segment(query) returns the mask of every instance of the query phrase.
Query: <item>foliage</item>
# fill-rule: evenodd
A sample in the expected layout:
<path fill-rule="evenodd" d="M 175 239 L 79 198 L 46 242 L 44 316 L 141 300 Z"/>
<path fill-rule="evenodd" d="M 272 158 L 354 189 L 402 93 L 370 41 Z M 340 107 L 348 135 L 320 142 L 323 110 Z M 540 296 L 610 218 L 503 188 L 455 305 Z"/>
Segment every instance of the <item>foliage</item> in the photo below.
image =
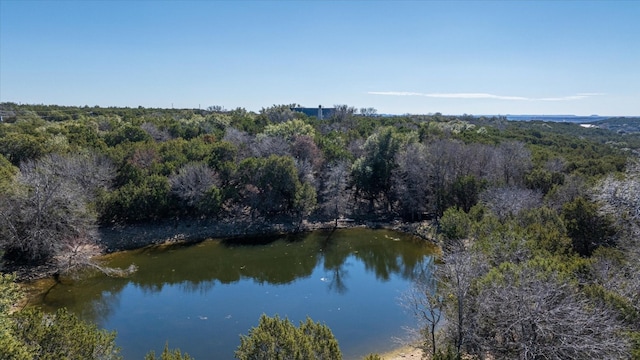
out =
<path fill-rule="evenodd" d="M 364 155 L 355 161 L 352 168 L 352 175 L 356 190 L 356 194 L 362 194 L 371 202 L 382 194 L 389 206 L 389 196 L 392 184 L 391 177 L 392 172 L 395 168 L 395 156 L 400 146 L 400 141 L 391 127 L 381 129 L 376 133 L 368 137 L 363 146 Z"/>
<path fill-rule="evenodd" d="M 315 198 L 315 191 L 307 185 L 300 182 L 293 159 L 288 156 L 279 156 L 273 155 L 267 158 L 250 158 L 243 160 L 239 165 L 238 170 L 241 187 L 241 195 L 254 212 L 265 215 L 283 214 L 302 211 L 313 205 Z"/>
<path fill-rule="evenodd" d="M 263 134 L 270 136 L 276 136 L 281 137 L 291 142 L 295 137 L 301 136 L 305 136 L 313 138 L 315 134 L 315 130 L 312 126 L 307 124 L 303 120 L 295 119 L 284 122 L 265 126 Z"/>
<path fill-rule="evenodd" d="M 152 175 L 144 178 L 140 184 L 130 183 L 110 193 L 105 194 L 100 200 L 100 208 L 102 215 L 101 221 L 104 223 L 113 222 L 127 222 L 131 223 L 155 220 L 165 217 L 169 210 L 170 202 L 170 186 L 169 181 L 166 177 L 159 175 Z"/>
<path fill-rule="evenodd" d="M 562 210 L 562 215 L 566 225 L 568 234 L 571 237 L 574 251 L 583 256 L 590 256 L 597 247 L 605 245 L 609 246 L 613 244 L 612 237 L 614 233 L 609 220 L 605 217 L 598 214 L 597 206 L 583 198 L 578 198 L 573 201 L 565 204 Z"/>
<path fill-rule="evenodd" d="M 362 109 L 360 115 L 349 105 L 337 105 L 331 119 L 318 120 L 290 110 L 297 105 L 275 105 L 256 114 L 242 108 L 176 109 L 75 107 L 0 103 L 4 121 L 0 126 L 0 249 L 5 259 L 53 263 L 61 272 L 91 265 L 91 256 L 98 253 L 96 225 L 108 226 L 190 217 L 229 220 L 281 217 L 322 221 L 373 216 L 411 220 L 435 217 L 444 246 L 443 264 L 435 272 L 439 293 L 425 293 L 443 303 L 422 302 L 424 309 L 441 309 L 449 320 L 435 338 L 432 330 L 421 332 L 439 345 L 434 358 L 457 358 L 463 352 L 501 357 L 520 357 L 524 338 L 536 346 L 548 345 L 549 353 L 571 356 L 539 332 L 504 328 L 506 314 L 543 328 L 554 328 L 547 320 L 570 323 L 553 310 L 570 309 L 575 322 L 595 312 L 594 319 L 622 329 L 608 340 L 624 349 L 624 338 L 637 336 L 640 286 L 639 164 L 640 134 L 605 130 L 621 127 L 619 118 L 600 124 L 603 128 L 586 129 L 572 123 L 512 122 L 503 117 L 426 115 L 375 116 L 375 109 Z M 4 316 L 0 349 L 13 349 L 17 359 L 24 349 Z M 537 300 L 539 317 L 531 321 L 512 299 L 516 298 L 524 305 Z M 616 356 L 621 353 L 583 353 L 579 356 Z M 503 306 L 504 314 L 478 310 Z M 608 333 L 588 321 L 579 325 Z M 614 315 L 612 322 L 597 315 Z M 585 341 L 592 335 L 577 333 Z M 167 348 L 167 356 L 178 355 Z"/>
<path fill-rule="evenodd" d="M 27 309 L 12 315 L 16 337 L 27 346 L 31 358 L 56 360 L 61 359 L 120 359 L 119 350 L 115 343 L 116 333 L 98 329 L 95 325 L 86 323 L 80 320 L 76 316 L 64 309 L 60 309 L 53 314 L 47 314 L 41 311 L 33 309 Z"/>
<path fill-rule="evenodd" d="M 8 188 L 12 181 L 18 169 L 11 164 L 1 153 L 0 155 L 0 194 L 4 193 Z"/>
<path fill-rule="evenodd" d="M 145 360 L 195 360 L 186 353 L 183 355 L 179 349 L 175 349 L 171 350 L 169 347 L 168 343 L 166 343 L 164 349 L 159 358 L 156 356 L 154 350 L 145 355 Z"/>
<path fill-rule="evenodd" d="M 380 355 L 376 354 L 368 354 L 362 359 L 365 360 L 382 360 L 382 357 Z"/>
<path fill-rule="evenodd" d="M 47 153 L 45 137 L 41 135 L 26 134 L 18 133 L 10 133 L 0 137 L 0 153 L 10 161 L 13 165 L 18 166 L 24 161 L 37 158 Z"/>
<path fill-rule="evenodd" d="M 322 194 L 322 181 L 328 178 L 329 167 L 323 167 L 324 162 L 349 161 L 353 164 L 341 197 L 350 199 L 349 216 L 357 216 L 375 210 L 381 215 L 416 220 L 426 215 L 441 215 L 448 207 L 458 207 L 468 212 L 482 197 L 484 189 L 526 187 L 543 195 L 553 193 L 572 176 L 580 175 L 591 181 L 598 175 L 623 170 L 628 154 L 621 149 L 640 146 L 637 136 L 630 134 L 623 136 L 603 130 L 586 130 L 571 124 L 531 122 L 507 122 L 503 117 L 445 116 L 440 114 L 413 116 L 374 117 L 375 109 L 363 109 L 358 116 L 355 108 L 345 105 L 336 105 L 333 119 L 321 120 L 313 119 L 290 110 L 295 104 L 274 105 L 256 114 L 241 108 L 229 111 L 217 106 L 211 110 L 77 107 L 0 103 L 7 122 L 0 127 L 0 153 L 15 166 L 51 153 L 84 153 L 90 150 L 110 157 L 117 170 L 114 189 L 100 194 L 99 217 L 104 225 L 113 221 L 129 223 L 187 216 L 236 217 L 249 198 L 243 171 L 237 171 L 240 162 L 254 158 L 268 158 L 272 155 L 292 157 L 301 183 L 308 183 L 315 193 Z M 218 174 L 220 182 L 202 210 L 177 196 L 160 202 L 157 195 L 166 195 L 160 177 L 170 178 L 190 163 L 205 163 Z M 330 198 L 321 196 L 315 207 L 311 190 L 287 192 L 288 202 L 299 202 L 301 211 L 259 209 L 258 213 L 322 215 Z M 139 210 L 157 207 L 148 213 Z"/>
<path fill-rule="evenodd" d="M 11 316 L 12 308 L 20 298 L 22 294 L 18 285 L 14 281 L 16 277 L 6 274 L 0 273 L 0 358 L 10 360 L 15 360 L 30 359 L 29 350 L 25 343 L 17 336 Z"/>
<path fill-rule="evenodd" d="M 273 359 L 291 360 L 324 359 L 331 360 L 342 359 L 342 355 L 339 349 L 338 344 L 331 331 L 327 326 L 313 321 L 309 317 L 297 327 L 287 319 L 280 319 L 277 315 L 272 318 L 262 314 L 258 326 L 251 329 L 248 335 L 241 335 L 241 343 L 235 353 L 235 357 L 242 360 Z"/>
<path fill-rule="evenodd" d="M 448 240 L 457 240 L 464 239 L 469 235 L 471 223 L 468 215 L 462 210 L 453 207 L 447 209 L 440 220 L 439 225 L 441 234 Z"/>

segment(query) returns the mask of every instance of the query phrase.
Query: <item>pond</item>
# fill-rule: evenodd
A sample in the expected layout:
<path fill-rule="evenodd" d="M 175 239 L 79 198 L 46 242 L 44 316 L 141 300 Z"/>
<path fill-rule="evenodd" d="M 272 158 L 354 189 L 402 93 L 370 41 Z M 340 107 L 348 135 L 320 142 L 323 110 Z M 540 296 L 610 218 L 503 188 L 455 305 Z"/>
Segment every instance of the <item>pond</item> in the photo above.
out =
<path fill-rule="evenodd" d="M 157 246 L 112 254 L 105 258 L 106 265 L 125 268 L 134 262 L 139 270 L 129 278 L 113 278 L 100 274 L 93 274 L 76 281 L 65 279 L 34 300 L 33 304 L 49 311 L 64 307 L 104 328 L 118 331 L 117 342 L 125 359 L 142 359 L 151 348 L 159 354 L 167 340 L 172 348 L 178 347 L 197 359 L 232 359 L 241 334 L 247 334 L 250 328 L 256 326 L 260 315 L 287 317 L 297 325 L 308 316 L 329 326 L 337 339 L 346 359 L 358 359 L 371 352 L 386 352 L 398 346 L 392 338 L 405 336 L 404 326 L 415 326 L 415 319 L 399 304 L 399 297 L 411 286 L 411 282 L 430 262 L 435 249 L 432 245 L 404 234 L 386 230 L 350 229 L 270 238 L 234 240 L 210 240 L 192 245 Z"/>

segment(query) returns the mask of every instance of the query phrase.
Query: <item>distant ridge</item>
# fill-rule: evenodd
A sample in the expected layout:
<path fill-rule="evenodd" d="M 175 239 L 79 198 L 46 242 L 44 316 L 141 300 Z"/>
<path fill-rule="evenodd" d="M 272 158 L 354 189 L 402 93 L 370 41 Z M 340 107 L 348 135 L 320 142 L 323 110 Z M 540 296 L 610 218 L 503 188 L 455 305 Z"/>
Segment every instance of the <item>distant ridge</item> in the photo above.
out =
<path fill-rule="evenodd" d="M 587 123 L 609 119 L 614 117 L 610 116 L 603 116 L 595 115 L 587 116 L 565 115 L 506 115 L 507 120 L 514 121 L 537 121 L 560 122 L 583 123 Z"/>

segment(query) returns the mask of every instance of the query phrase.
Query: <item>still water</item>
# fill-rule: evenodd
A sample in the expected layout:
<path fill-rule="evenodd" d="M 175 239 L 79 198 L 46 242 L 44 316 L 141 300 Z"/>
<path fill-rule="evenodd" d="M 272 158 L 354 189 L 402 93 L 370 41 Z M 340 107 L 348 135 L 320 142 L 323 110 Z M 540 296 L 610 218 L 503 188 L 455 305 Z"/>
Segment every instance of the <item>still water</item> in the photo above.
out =
<path fill-rule="evenodd" d="M 403 327 L 415 325 L 415 321 L 399 303 L 399 298 L 411 285 L 412 279 L 425 269 L 435 249 L 425 242 L 400 233 L 384 230 L 349 229 L 332 232 L 315 232 L 302 235 L 229 241 L 211 240 L 188 246 L 160 246 L 112 254 L 106 258 L 106 265 L 124 268 L 133 263 L 140 269 L 128 278 L 111 278 L 97 273 L 74 282 L 66 279 L 35 300 L 35 304 L 49 310 L 65 307 L 104 328 L 118 331 L 117 342 L 125 359 L 142 359 L 151 348 L 160 353 L 166 341 L 173 348 L 177 346 L 197 359 L 232 359 L 241 334 L 247 334 L 250 328 L 256 325 L 261 314 L 286 316 L 297 325 L 308 316 L 329 326 L 337 339 L 346 359 L 358 359 L 371 352 L 384 352 L 398 346 L 392 338 L 406 336 Z"/>

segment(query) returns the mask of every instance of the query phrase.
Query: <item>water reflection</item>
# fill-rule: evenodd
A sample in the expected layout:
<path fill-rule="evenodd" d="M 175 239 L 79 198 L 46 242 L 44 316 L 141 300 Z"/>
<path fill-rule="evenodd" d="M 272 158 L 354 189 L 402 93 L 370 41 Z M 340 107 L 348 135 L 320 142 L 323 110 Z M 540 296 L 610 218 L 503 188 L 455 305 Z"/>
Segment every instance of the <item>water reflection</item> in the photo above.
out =
<path fill-rule="evenodd" d="M 309 315 L 328 324 L 339 338 L 342 350 L 348 354 L 351 338 L 371 338 L 378 328 L 388 326 L 403 319 L 398 313 L 395 289 L 409 284 L 422 271 L 434 249 L 423 242 L 401 234 L 384 230 L 351 229 L 274 238 L 248 239 L 228 241 L 208 241 L 188 246 L 180 245 L 152 247 L 110 255 L 105 260 L 109 266 L 126 267 L 135 262 L 139 271 L 127 279 L 109 278 L 97 273 L 78 281 L 66 280 L 51 290 L 44 299 L 34 301 L 44 308 L 52 310 L 65 306 L 84 318 L 115 329 L 127 339 L 119 341 L 125 352 L 130 351 L 126 342 L 139 343 L 145 351 L 155 345 L 161 346 L 178 327 L 185 326 L 184 331 L 193 332 L 187 325 L 199 319 L 197 326 L 203 327 L 206 320 L 218 319 L 216 325 L 201 330 L 219 338 L 220 352 L 231 354 L 237 343 L 237 335 L 254 326 L 261 312 L 286 314 L 293 319 Z M 360 311 L 373 314 L 382 321 L 372 323 L 368 333 L 351 329 L 363 318 L 350 318 L 342 313 L 348 310 L 356 317 Z M 158 334 L 159 339 L 128 339 L 151 327 L 155 330 L 166 325 L 166 334 Z M 196 355 L 193 344 L 177 345 Z M 224 341 L 219 329 L 223 329 L 228 339 Z M 211 348 L 211 339 L 204 342 Z M 141 354 L 129 352 L 137 358 Z"/>

